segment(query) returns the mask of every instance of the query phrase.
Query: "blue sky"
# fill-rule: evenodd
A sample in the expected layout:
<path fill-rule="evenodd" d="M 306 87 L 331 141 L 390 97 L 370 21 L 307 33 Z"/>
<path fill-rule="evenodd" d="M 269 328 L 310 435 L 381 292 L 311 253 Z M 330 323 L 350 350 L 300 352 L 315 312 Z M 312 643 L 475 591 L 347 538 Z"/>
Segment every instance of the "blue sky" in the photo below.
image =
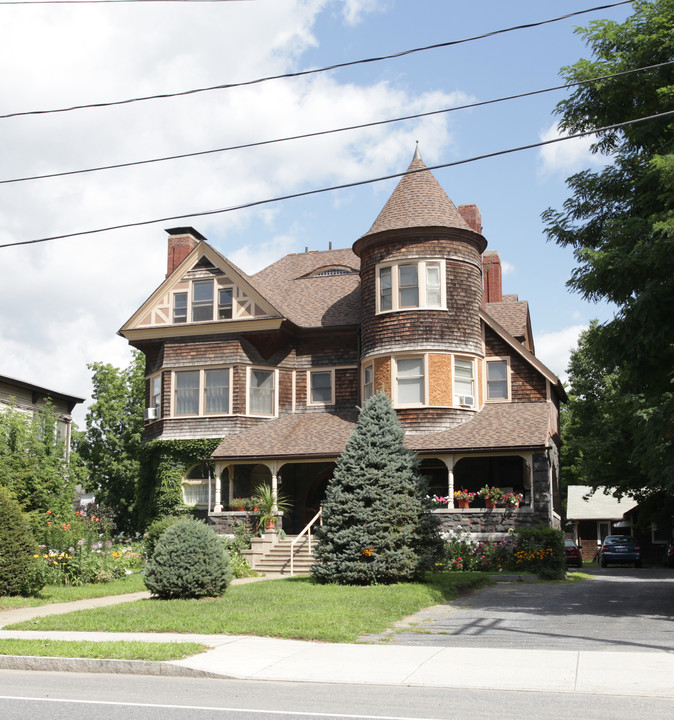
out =
<path fill-rule="evenodd" d="M 0 114 L 100 102 L 248 80 L 398 52 L 543 20 L 592 7 L 595 3 L 570 0 L 547 4 L 531 0 L 459 2 L 440 0 L 249 0 L 218 3 L 0 6 L 6 41 L 0 49 Z M 574 28 L 602 18 L 622 21 L 630 12 L 629 4 L 546 25 L 391 60 L 241 88 L 108 108 L 0 120 L 3 160 L 0 180 L 201 150 L 373 121 L 560 85 L 559 69 L 589 54 Z M 166 227 L 191 224 L 243 269 L 251 273 L 288 252 L 349 246 L 368 230 L 397 182 L 385 182 L 241 211 L 0 250 L 4 278 L 0 294 L 0 373 L 87 397 L 90 391 L 88 363 L 102 361 L 125 366 L 130 352 L 116 331 L 163 279 L 166 265 Z M 418 141 L 426 165 L 442 164 L 556 137 L 554 107 L 566 94 L 555 93 L 359 131 L 167 163 L 39 181 L 0 185 L 0 244 L 180 214 L 186 214 L 405 171 Z M 455 204 L 477 203 L 490 249 L 498 250 L 505 268 L 504 291 L 529 301 L 538 355 L 560 375 L 579 332 L 594 317 L 609 318 L 610 308 L 585 302 L 564 287 L 575 264 L 571 252 L 546 241 L 540 214 L 548 207 L 560 208 L 567 195 L 565 178 L 601 160 L 588 154 L 588 142 L 572 141 L 436 171 L 435 176 Z"/>

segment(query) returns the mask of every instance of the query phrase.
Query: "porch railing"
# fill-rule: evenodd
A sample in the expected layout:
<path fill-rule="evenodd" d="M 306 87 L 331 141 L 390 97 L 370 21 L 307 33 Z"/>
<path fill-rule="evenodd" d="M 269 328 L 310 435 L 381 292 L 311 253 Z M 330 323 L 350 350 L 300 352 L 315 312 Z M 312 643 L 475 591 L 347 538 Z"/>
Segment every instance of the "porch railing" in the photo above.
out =
<path fill-rule="evenodd" d="M 322 508 L 321 506 L 316 514 L 305 527 L 290 544 L 290 575 L 294 576 L 294 556 L 295 546 L 302 537 L 306 534 L 307 535 L 308 549 L 310 555 L 311 553 L 311 529 L 319 519 L 322 526 Z"/>

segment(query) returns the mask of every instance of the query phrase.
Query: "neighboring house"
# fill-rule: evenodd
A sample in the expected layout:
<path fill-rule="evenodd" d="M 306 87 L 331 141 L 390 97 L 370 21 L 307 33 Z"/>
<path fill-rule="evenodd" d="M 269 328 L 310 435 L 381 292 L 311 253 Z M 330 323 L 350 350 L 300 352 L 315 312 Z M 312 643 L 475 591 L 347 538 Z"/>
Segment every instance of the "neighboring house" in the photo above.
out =
<path fill-rule="evenodd" d="M 638 522 L 639 509 L 637 501 L 630 496 L 614 497 L 611 490 L 601 487 L 594 490 L 589 486 L 569 486 L 567 490 L 567 521 L 573 524 L 573 533 L 575 541 L 582 546 L 582 554 L 585 561 L 593 561 L 604 538 L 608 535 L 632 535 L 640 544 L 643 556 L 649 559 L 659 560 L 663 548 L 672 537 L 670 530 L 660 531 L 650 527 L 644 531 Z"/>
<path fill-rule="evenodd" d="M 294 511 L 282 522 L 287 532 L 299 531 L 318 510 L 336 461 L 354 427 L 359 405 L 380 389 L 388 393 L 406 432 L 406 444 L 417 454 L 434 493 L 452 498 L 454 489 L 478 490 L 485 484 L 523 493 L 521 508 L 488 510 L 478 500 L 469 510 L 439 509 L 445 528 L 459 527 L 482 535 L 504 533 L 511 527 L 544 523 L 559 527 L 559 403 L 567 398 L 559 380 L 535 355 L 527 302 L 502 294 L 500 256 L 487 248 L 476 205 L 454 206 L 416 152 L 409 168 L 369 231 L 348 248 L 290 254 L 250 277 L 214 249 L 192 228 L 169 229 L 167 278 L 119 331 L 146 356 L 147 386 L 145 441 L 219 439 L 210 471 L 199 456 L 183 468 L 183 500 L 226 527 L 232 498 L 250 495 L 257 484 L 265 481 L 292 498 Z"/>
<path fill-rule="evenodd" d="M 69 455 L 70 449 L 72 414 L 75 405 L 84 401 L 85 399 L 52 390 L 27 382 L 6 376 L 0 376 L 0 410 L 10 405 L 32 417 L 36 410 L 46 401 L 50 401 L 56 413 L 60 427 L 61 436 L 64 442 L 67 454 Z"/>

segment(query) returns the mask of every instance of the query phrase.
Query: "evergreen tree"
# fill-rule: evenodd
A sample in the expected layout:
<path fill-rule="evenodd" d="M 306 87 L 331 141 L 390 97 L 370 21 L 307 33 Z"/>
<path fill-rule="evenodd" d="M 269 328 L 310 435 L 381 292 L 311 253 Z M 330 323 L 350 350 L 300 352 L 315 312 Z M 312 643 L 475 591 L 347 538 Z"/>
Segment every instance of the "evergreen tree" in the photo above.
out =
<path fill-rule="evenodd" d="M 417 470 L 417 459 L 403 444 L 403 430 L 387 395 L 379 392 L 367 401 L 344 451 L 339 459 L 323 505 L 323 525 L 317 532 L 319 541 L 312 573 L 317 582 L 362 585 L 377 583 L 387 584 L 418 579 L 441 554 L 442 544 L 436 519 L 430 512 L 426 483 Z"/>

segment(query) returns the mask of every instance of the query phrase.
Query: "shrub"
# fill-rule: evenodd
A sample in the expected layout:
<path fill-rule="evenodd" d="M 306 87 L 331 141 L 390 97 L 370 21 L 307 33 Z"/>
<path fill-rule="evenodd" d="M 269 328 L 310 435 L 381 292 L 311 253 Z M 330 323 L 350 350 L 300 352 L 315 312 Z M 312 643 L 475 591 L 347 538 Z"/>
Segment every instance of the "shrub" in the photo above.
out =
<path fill-rule="evenodd" d="M 522 528 L 517 530 L 518 542 L 514 558 L 514 569 L 537 573 L 540 578 L 551 580 L 565 578 L 565 556 L 563 535 L 562 531 L 545 526 L 530 528 Z"/>
<path fill-rule="evenodd" d="M 224 592 L 231 578 L 228 557 L 222 542 L 213 530 L 200 521 L 186 518 L 170 526 L 160 537 L 146 567 L 145 584 L 153 594 L 163 599 L 219 596 Z"/>
<path fill-rule="evenodd" d="M 14 496 L 7 488 L 0 486 L 0 567 L 0 595 L 33 595 L 38 593 L 44 585 L 44 580 L 37 554 L 37 546 L 28 521 L 21 511 L 20 505 Z"/>
<path fill-rule="evenodd" d="M 148 560 L 152 557 L 158 540 L 167 529 L 182 519 L 177 516 L 169 515 L 155 520 L 151 523 L 145 535 L 144 542 L 146 556 Z"/>

